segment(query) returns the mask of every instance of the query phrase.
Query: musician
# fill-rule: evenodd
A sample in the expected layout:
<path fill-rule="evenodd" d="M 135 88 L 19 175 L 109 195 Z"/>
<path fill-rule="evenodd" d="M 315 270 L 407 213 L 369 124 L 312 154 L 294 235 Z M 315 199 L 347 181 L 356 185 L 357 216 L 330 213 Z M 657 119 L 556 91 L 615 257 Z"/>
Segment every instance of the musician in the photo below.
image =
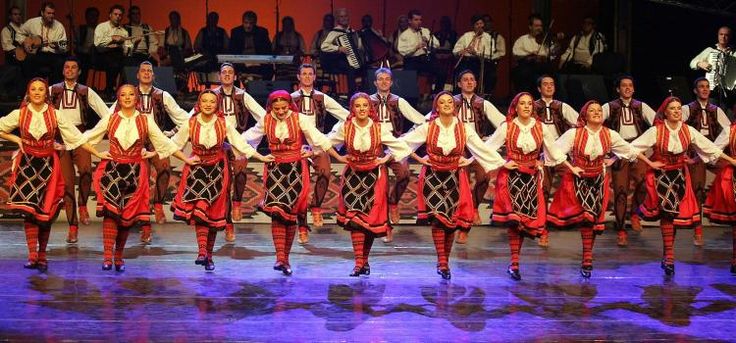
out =
<path fill-rule="evenodd" d="M 199 30 L 194 43 L 194 50 L 207 58 L 207 63 L 204 71 L 214 71 L 218 70 L 217 54 L 225 54 L 229 49 L 229 38 L 227 33 L 224 28 L 218 26 L 219 18 L 219 14 L 213 11 L 209 13 L 207 17 L 206 26 Z"/>
<path fill-rule="evenodd" d="M 79 61 L 81 70 L 79 79 L 86 83 L 87 81 L 88 70 L 97 65 L 95 56 L 94 33 L 95 29 L 99 22 L 100 10 L 95 7 L 89 7 L 85 9 L 85 24 L 78 26 L 76 36 L 75 55 Z"/>
<path fill-rule="evenodd" d="M 259 123 L 266 114 L 266 111 L 257 103 L 253 97 L 242 89 L 235 86 L 234 83 L 237 78 L 236 72 L 234 66 L 229 63 L 223 63 L 220 68 L 219 77 L 221 86 L 213 90 L 220 98 L 220 108 L 227 121 L 227 125 L 235 127 L 238 132 L 242 133 L 248 129 L 248 122 L 251 115 Z M 232 188 L 233 192 L 231 205 L 232 207 L 225 230 L 225 241 L 232 242 L 236 240 L 233 224 L 233 220 L 238 221 L 242 219 L 241 204 L 247 178 L 246 172 L 247 164 L 247 160 L 243 159 L 235 159 L 233 154 L 229 154 L 230 162 L 232 173 Z"/>
<path fill-rule="evenodd" d="M 126 57 L 125 66 L 139 66 L 142 61 L 149 61 L 154 65 L 158 65 L 160 61 L 158 54 L 158 40 L 156 36 L 151 34 L 154 30 L 147 24 L 141 22 L 141 9 L 137 6 L 130 6 L 128 16 L 129 22 L 125 27 L 130 37 L 142 37 L 141 41 L 137 39 L 134 43 L 129 56 Z"/>
<path fill-rule="evenodd" d="M 321 46 L 330 31 L 334 28 L 335 24 L 335 19 L 333 14 L 329 13 L 323 16 L 322 28 L 316 32 L 312 40 L 310 47 L 310 53 L 315 56 L 319 56 L 321 52 Z"/>
<path fill-rule="evenodd" d="M 304 54 L 306 50 L 306 47 L 303 36 L 295 30 L 295 23 L 293 17 L 287 16 L 282 19 L 282 31 L 275 34 L 273 41 L 273 53 L 280 55 L 293 55 L 300 56 Z"/>
<path fill-rule="evenodd" d="M 11 6 L 8 12 L 8 25 L 4 27 L 0 33 L 0 39 L 5 58 L 5 65 L 0 66 L 0 97 L 4 96 L 13 100 L 23 94 L 23 80 L 21 67 L 21 63 L 15 59 L 15 54 L 16 48 L 21 47 L 21 43 L 24 39 L 23 35 L 21 31 L 22 17 L 20 9 L 16 6 Z"/>
<path fill-rule="evenodd" d="M 457 86 L 461 89 L 461 93 L 454 96 L 455 107 L 459 109 L 458 114 L 461 122 L 463 122 L 466 131 L 472 131 L 482 138 L 488 137 L 494 133 L 496 129 L 506 120 L 506 117 L 491 103 L 476 94 L 477 82 L 475 76 L 471 70 L 464 70 L 459 73 Z M 475 185 L 472 191 L 472 196 L 474 212 L 473 224 L 477 225 L 481 224 L 481 220 L 478 209 L 483 201 L 484 197 L 489 185 L 490 177 L 477 162 L 473 162 L 468 168 L 474 175 Z M 457 237 L 456 242 L 460 244 L 466 243 L 470 227 L 460 230 Z"/>
<path fill-rule="evenodd" d="M 543 75 L 537 81 L 537 89 L 542 97 L 534 102 L 534 107 L 535 113 L 544 127 L 549 138 L 555 141 L 569 129 L 577 126 L 579 115 L 570 105 L 561 101 L 554 99 L 556 88 L 554 78 L 548 75 Z M 566 170 L 566 166 L 560 164 L 555 167 L 545 167 L 543 183 L 543 188 L 546 200 L 550 198 L 554 175 L 562 175 Z M 547 229 L 545 228 L 537 242 L 540 246 L 544 247 L 548 246 L 549 241 Z"/>
<path fill-rule="evenodd" d="M 445 72 L 440 69 L 435 67 L 431 51 L 439 46 L 439 42 L 429 29 L 421 27 L 422 21 L 422 14 L 417 10 L 411 10 L 407 16 L 409 19 L 409 28 L 399 35 L 398 50 L 403 57 L 404 65 L 404 69 L 409 70 L 415 70 L 419 73 L 424 73 L 433 76 L 435 80 L 435 93 L 443 90 L 446 77 Z"/>
<path fill-rule="evenodd" d="M 617 78 L 615 85 L 619 98 L 602 105 L 604 125 L 610 129 L 619 133 L 622 138 L 630 143 L 641 135 L 653 124 L 656 114 L 654 110 L 644 102 L 634 99 L 634 78 L 629 75 L 624 75 Z M 648 166 L 644 163 L 618 160 L 611 167 L 614 193 L 615 219 L 615 226 L 618 235 L 617 242 L 618 246 L 623 247 L 628 245 L 628 235 L 625 228 L 625 224 L 628 194 L 630 193 L 630 181 L 634 184 L 634 192 L 632 198 L 631 223 L 632 231 L 641 232 L 640 218 L 636 210 L 644 199 L 644 188 L 642 183 Z"/>
<path fill-rule="evenodd" d="M 184 59 L 192 54 L 192 43 L 190 35 L 187 30 L 182 27 L 181 22 L 181 14 L 177 11 L 171 11 L 169 14 L 169 26 L 165 28 L 164 39 L 164 50 L 167 55 L 169 64 L 178 72 L 181 71 L 184 66 Z"/>
<path fill-rule="evenodd" d="M 231 30 L 229 47 L 231 54 L 244 55 L 268 55 L 272 53 L 272 47 L 267 28 L 257 26 L 257 16 L 255 12 L 251 11 L 246 11 L 242 16 L 242 25 L 234 28 Z M 253 74 L 261 75 L 265 79 L 271 79 L 273 72 L 272 65 L 250 67 L 238 66 L 238 71 Z"/>
<path fill-rule="evenodd" d="M 106 81 L 105 94 L 110 98 L 114 96 L 114 92 L 118 83 L 117 79 L 122 70 L 124 57 L 131 48 L 133 43 L 126 37 L 129 37 L 128 32 L 121 26 L 121 19 L 125 9 L 120 5 L 116 4 L 111 7 L 109 11 L 109 20 L 99 24 L 95 29 L 94 34 L 94 44 L 98 53 L 99 61 L 105 70 L 106 76 Z"/>
<path fill-rule="evenodd" d="M 469 69 L 476 75 L 481 75 L 481 60 L 483 64 L 484 90 L 482 93 L 491 94 L 497 79 L 496 73 L 498 61 L 501 57 L 505 56 L 505 43 L 504 38 L 495 32 L 495 38 L 492 34 L 485 31 L 485 22 L 482 15 L 474 15 L 471 19 L 471 23 L 473 30 L 462 35 L 453 48 L 453 53 L 461 59 L 457 66 L 456 70 L 464 70 Z"/>
<path fill-rule="evenodd" d="M 375 78 L 374 85 L 376 86 L 377 92 L 369 97 L 376 111 L 378 120 L 381 126 L 381 130 L 389 133 L 397 137 L 401 136 L 405 132 L 410 130 L 404 130 L 404 117 L 416 125 L 420 125 L 425 123 L 425 119 L 423 115 L 415 109 L 404 99 L 395 94 L 391 94 L 392 80 L 392 73 L 390 69 L 386 68 L 380 68 L 375 71 Z M 400 219 L 398 204 L 409 183 L 411 174 L 407 160 L 402 161 L 394 160 L 387 163 L 388 168 L 392 170 L 395 176 L 395 183 L 389 191 L 388 202 L 390 221 L 394 224 L 398 224 Z M 392 228 L 389 227 L 386 235 L 383 240 L 386 243 L 391 242 L 393 237 Z"/>
<path fill-rule="evenodd" d="M 730 130 L 731 123 L 723 110 L 711 102 L 709 98 L 711 93 L 709 81 L 705 77 L 700 77 L 693 82 L 693 92 L 697 99 L 688 104 L 682 106 L 682 119 L 684 123 L 694 128 L 711 141 L 715 141 L 721 132 Z M 690 155 L 694 162 L 689 165 L 692 186 L 698 206 L 701 210 L 707 194 L 705 190 L 706 180 L 706 164 L 695 155 Z M 695 246 L 703 246 L 702 228 L 702 224 L 698 224 L 694 229 L 694 233 L 693 242 Z M 712 172 L 715 168 L 709 168 Z"/>
<path fill-rule="evenodd" d="M 362 27 L 359 33 L 363 43 L 365 44 L 366 60 L 370 64 L 379 62 L 382 63 L 388 58 L 390 44 L 387 41 L 380 30 L 373 28 L 373 19 L 371 15 L 364 15 L 361 20 Z"/>
<path fill-rule="evenodd" d="M 53 85 L 49 87 L 49 100 L 56 110 L 56 115 L 77 128 L 82 133 L 93 128 L 100 118 L 104 118 L 110 114 L 110 110 L 104 102 L 94 90 L 78 82 L 81 66 L 79 60 L 75 57 L 67 57 L 63 69 L 64 81 Z M 64 205 L 69 227 L 66 243 L 77 243 L 79 220 L 85 225 L 89 225 L 89 215 L 87 207 L 87 201 L 91 190 L 92 176 L 91 154 L 82 148 L 60 151 L 59 155 L 62 173 L 64 180 Z M 78 177 L 78 197 L 75 197 L 75 175 Z M 79 219 L 77 215 L 77 206 L 79 210 Z M 75 173 L 75 165 L 78 173 Z"/>
<path fill-rule="evenodd" d="M 398 45 L 399 37 L 403 32 L 409 28 L 409 23 L 407 15 L 400 15 L 397 19 L 397 29 L 388 37 L 388 41 L 391 45 L 392 50 L 391 55 L 393 63 L 392 62 L 392 67 L 397 68 L 395 67 L 403 66 L 403 58 L 398 50 Z"/>
<path fill-rule="evenodd" d="M 726 75 L 726 70 L 723 70 L 724 64 L 726 57 L 733 58 L 736 53 L 730 43 L 730 38 L 732 34 L 731 28 L 727 26 L 723 26 L 719 28 L 717 35 L 717 43 L 715 46 L 707 47 L 700 53 L 691 60 L 689 65 L 692 70 L 702 70 L 706 72 L 706 77 L 710 83 L 711 95 L 718 100 L 716 104 L 723 108 L 731 108 L 735 101 L 732 96 L 732 90 L 727 88 L 734 85 L 721 85 L 722 77 Z"/>
<path fill-rule="evenodd" d="M 517 62 L 517 66 L 512 71 L 512 78 L 517 92 L 527 91 L 531 93 L 537 91 L 534 82 L 540 76 L 545 73 L 549 73 L 549 66 L 548 62 L 550 54 L 554 47 L 546 42 L 542 17 L 536 14 L 531 14 L 528 19 L 529 27 L 529 33 L 518 38 L 514 43 L 512 49 L 512 53 Z"/>
<path fill-rule="evenodd" d="M 605 38 L 601 33 L 596 30 L 596 25 L 595 20 L 591 17 L 585 17 L 582 26 L 582 30 L 571 39 L 567 49 L 560 58 L 560 69 L 566 73 L 575 74 L 584 74 L 590 72 L 593 62 L 593 57 L 597 54 L 603 52 L 606 48 Z"/>
<path fill-rule="evenodd" d="M 358 33 L 350 27 L 349 14 L 346 8 L 340 8 L 335 11 L 335 16 L 337 20 L 337 25 L 329 33 L 323 42 L 321 46 L 322 53 L 320 59 L 325 72 L 336 74 L 347 74 L 348 86 L 350 94 L 355 92 L 356 88 L 355 77 L 359 75 L 363 62 L 363 43 Z M 346 41 L 349 47 L 344 45 L 341 41 Z M 352 49 L 352 55 L 349 54 Z"/>
<path fill-rule="evenodd" d="M 42 45 L 35 54 L 29 53 L 23 64 L 24 76 L 28 78 L 39 76 L 47 78 L 52 84 L 61 81 L 61 71 L 67 51 L 67 37 L 65 29 L 62 23 L 55 19 L 55 5 L 51 2 L 44 2 L 41 7 L 40 16 L 28 20 L 20 27 L 24 37 L 30 38 L 34 37 L 40 39 Z M 23 43 L 26 52 L 32 51 L 33 45 L 27 38 Z"/>
<path fill-rule="evenodd" d="M 449 16 L 442 16 L 440 19 L 440 29 L 433 34 L 438 38 L 439 44 L 438 49 L 441 50 L 451 51 L 454 47 L 458 40 L 458 36 L 457 31 L 453 30 L 451 21 Z"/>
<path fill-rule="evenodd" d="M 318 131 L 324 134 L 332 131 L 326 124 L 326 118 L 327 112 L 340 122 L 344 122 L 350 113 L 336 101 L 329 96 L 314 89 L 314 81 L 316 77 L 316 68 L 310 64 L 304 64 L 299 67 L 297 77 L 299 81 L 299 89 L 290 94 L 300 113 L 308 120 L 304 123 L 312 123 Z M 315 188 L 311 204 L 311 210 L 313 223 L 316 227 L 320 227 L 324 224 L 321 212 L 321 206 L 328 189 L 332 173 L 329 155 L 323 152 L 319 152 L 312 158 L 314 171 Z M 298 243 L 307 244 L 309 239 L 308 233 L 309 229 L 305 218 L 300 218 Z"/>

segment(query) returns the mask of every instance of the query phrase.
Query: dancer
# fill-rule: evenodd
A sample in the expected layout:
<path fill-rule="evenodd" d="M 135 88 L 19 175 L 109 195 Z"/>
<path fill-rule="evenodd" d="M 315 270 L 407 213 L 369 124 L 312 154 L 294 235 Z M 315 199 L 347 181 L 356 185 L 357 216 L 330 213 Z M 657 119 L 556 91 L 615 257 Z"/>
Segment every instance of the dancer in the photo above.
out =
<path fill-rule="evenodd" d="M 252 146 L 257 146 L 262 138 L 266 137 L 271 153 L 275 158 L 274 162 L 265 165 L 263 180 L 265 191 L 264 199 L 259 205 L 259 209 L 272 218 L 272 232 L 277 260 L 273 268 L 287 275 L 293 274 L 288 257 L 297 231 L 298 218 L 302 218 L 306 213 L 309 188 L 309 170 L 306 158 L 311 156 L 311 151 L 304 149 L 301 142 L 305 139 L 345 164 L 349 162 L 333 149 L 329 140 L 311 124 L 310 120 L 299 114 L 288 92 L 280 90 L 270 93 L 268 100 L 266 114 L 257 124 L 242 134 Z"/>
<path fill-rule="evenodd" d="M 548 128 L 543 125 L 534 112 L 534 101 L 531 93 L 523 92 L 515 96 L 509 107 L 506 122 L 500 126 L 485 144 L 495 151 L 505 145 L 507 162 L 499 172 L 496 182 L 496 198 L 493 209 L 492 220 L 494 225 L 507 226 L 511 253 L 511 262 L 506 272 L 515 280 L 520 280 L 519 257 L 524 237 L 535 238 L 541 236 L 546 223 L 546 201 L 542 187 L 544 163 L 540 159 L 540 155 L 544 152 L 545 159 L 552 162 L 561 160 L 565 157 L 553 147 Z"/>
<path fill-rule="evenodd" d="M 736 198 L 734 172 L 735 168 L 732 166 L 723 166 L 716 175 L 707 198 L 704 204 L 704 214 L 713 222 L 731 226 L 732 233 L 733 249 L 730 272 L 736 275 Z M 736 122 L 727 129 L 723 130 L 716 139 L 715 144 L 718 148 L 723 149 L 729 148 L 732 159 L 736 152 Z"/>
<path fill-rule="evenodd" d="M 665 99 L 659 108 L 655 120 L 655 125 L 631 143 L 635 154 L 650 167 L 645 176 L 646 198 L 637 211 L 647 220 L 660 220 L 663 242 L 663 258 L 661 266 L 667 276 L 675 274 L 674 255 L 674 243 L 677 227 L 691 227 L 699 225 L 701 218 L 700 211 L 692 187 L 688 164 L 688 150 L 693 147 L 701 159 L 706 163 L 723 159 L 736 166 L 736 161 L 723 152 L 696 129 L 682 122 L 682 103 L 679 98 L 671 96 Z M 647 158 L 643 153 L 650 148 L 654 149 L 651 158 Z"/>
<path fill-rule="evenodd" d="M 394 136 L 391 131 L 382 129 L 383 124 L 378 117 L 369 95 L 359 92 L 352 96 L 350 103 L 350 115 L 344 125 L 339 127 L 329 136 L 334 146 L 345 144 L 348 163 L 343 172 L 340 199 L 337 215 L 337 223 L 346 230 L 351 232 L 351 237 L 355 258 L 355 267 L 349 276 L 356 277 L 362 274 L 370 275 L 370 268 L 368 258 L 374 239 L 387 235 L 390 227 L 388 216 L 388 180 L 386 163 L 392 159 L 400 162 L 411 153 L 409 147 Z M 391 152 L 383 156 L 383 145 L 387 146 Z"/>
<path fill-rule="evenodd" d="M 101 158 L 100 154 L 90 147 L 74 125 L 61 116 L 57 116 L 55 109 L 48 102 L 48 85 L 44 79 L 34 78 L 28 83 L 25 97 L 19 109 L 13 111 L 0 119 L 0 138 L 6 139 L 19 145 L 19 151 L 14 154 L 10 182 L 10 192 L 7 209 L 22 213 L 24 217 L 24 227 L 29 254 L 28 261 L 23 267 L 45 272 L 48 268 L 46 252 L 51 226 L 57 217 L 64 194 L 64 183 L 57 149 L 73 150 L 80 147 Z M 54 142 L 58 134 L 63 140 L 66 146 L 59 146 Z M 10 133 L 19 128 L 20 137 Z"/>
<path fill-rule="evenodd" d="M 400 138 L 408 144 L 414 151 L 422 145 L 426 145 L 427 157 L 419 157 L 413 152 L 412 156 L 423 165 L 419 178 L 417 196 L 418 224 L 431 224 L 432 235 L 438 256 L 437 272 L 444 279 L 451 279 L 449 260 L 456 229 L 468 230 L 473 225 L 474 207 L 466 167 L 474 161 L 463 157 L 466 147 L 487 173 L 502 166 L 504 161 L 496 151 L 488 149 L 474 130 L 468 130 L 456 116 L 455 102 L 451 93 L 444 91 L 435 96 L 429 122 L 421 125 Z"/>
<path fill-rule="evenodd" d="M 218 94 L 211 90 L 205 90 L 199 95 L 195 113 L 172 138 L 181 150 L 191 140 L 193 157 L 201 162 L 194 166 L 184 166 L 177 193 L 171 206 L 175 219 L 183 221 L 195 227 L 199 251 L 195 264 L 202 265 L 208 272 L 215 269 L 212 254 L 217 232 L 225 228 L 231 179 L 230 176 L 227 156 L 223 147 L 225 139 L 239 152 L 249 158 L 253 156 L 264 163 L 274 161 L 272 156 L 265 157 L 255 151 L 236 130 L 234 125 L 229 125 L 219 110 Z"/>
<path fill-rule="evenodd" d="M 610 198 L 610 174 L 605 171 L 609 163 L 607 156 L 612 153 L 619 158 L 628 159 L 632 158 L 630 145 L 616 132 L 603 126 L 602 107 L 598 101 L 590 100 L 582 107 L 576 128 L 568 130 L 553 145 L 565 159 L 568 153 L 572 159 L 559 161 L 570 170 L 562 174 L 561 183 L 549 207 L 547 220 L 551 224 L 561 228 L 579 227 L 582 239 L 583 251 L 582 264 L 580 272 L 583 277 L 590 278 L 592 273 L 593 249 L 595 237 L 603 232 L 605 223 L 605 214 Z"/>
<path fill-rule="evenodd" d="M 84 133 L 90 144 L 97 145 L 107 133 L 110 144 L 110 151 L 99 153 L 106 158 L 97 167 L 93 176 L 93 184 L 97 200 L 96 215 L 103 218 L 103 270 L 111 270 L 113 265 L 113 246 L 115 247 L 114 264 L 116 271 L 125 271 L 123 252 L 130 229 L 136 226 L 148 224 L 150 219 L 150 206 L 149 168 L 146 159 L 156 156 L 163 159 L 172 155 L 190 165 L 198 164 L 196 157 L 188 158 L 179 150 L 175 143 L 164 135 L 152 116 L 141 114 L 136 108 L 139 96 L 135 86 L 128 84 L 119 87 L 117 97 L 117 106 L 113 114 L 104 118 L 92 129 Z M 144 146 L 147 142 L 151 143 L 156 153 L 145 151 Z"/>

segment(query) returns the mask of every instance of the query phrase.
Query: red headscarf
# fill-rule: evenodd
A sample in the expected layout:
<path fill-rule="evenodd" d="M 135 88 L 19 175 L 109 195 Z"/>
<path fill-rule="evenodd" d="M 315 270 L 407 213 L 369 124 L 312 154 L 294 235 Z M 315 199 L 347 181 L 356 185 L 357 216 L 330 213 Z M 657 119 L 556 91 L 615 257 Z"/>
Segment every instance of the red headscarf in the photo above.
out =
<path fill-rule="evenodd" d="M 438 93 L 437 93 L 434 98 L 432 104 L 432 108 L 430 116 L 430 120 L 437 118 L 439 115 L 439 113 L 437 109 L 438 105 L 438 101 L 441 96 L 444 95 L 449 95 L 452 99 L 453 95 L 451 92 L 446 91 L 442 91 Z M 454 110 L 455 114 L 457 114 L 458 110 L 457 106 Z"/>
<path fill-rule="evenodd" d="M 284 90 L 277 90 L 270 93 L 267 101 L 266 112 L 271 114 L 272 108 L 272 104 L 278 100 L 282 100 L 287 101 L 289 105 L 289 109 L 294 112 L 298 112 L 299 111 L 296 105 L 293 101 L 290 94 Z"/>
<path fill-rule="evenodd" d="M 215 95 L 216 99 L 217 99 L 216 104 L 216 106 L 214 114 L 217 116 L 222 116 L 224 115 L 221 110 L 220 107 L 220 99 L 218 95 L 212 90 L 211 89 L 207 89 L 202 91 L 201 91 L 193 108 L 193 112 L 195 115 L 200 113 L 201 112 L 199 104 L 204 94 L 210 94 Z"/>
<path fill-rule="evenodd" d="M 655 125 L 659 123 L 664 123 L 666 119 L 666 115 L 665 113 L 668 105 L 673 102 L 678 102 L 682 105 L 682 102 L 680 98 L 674 96 L 670 96 L 664 99 L 664 100 L 658 108 L 655 118 L 654 123 Z"/>
<path fill-rule="evenodd" d="M 30 98 L 29 97 L 31 85 L 35 82 L 41 82 L 44 84 L 44 88 L 46 91 L 46 96 L 44 101 L 45 103 L 50 105 L 50 99 L 48 91 L 48 83 L 46 79 L 40 77 L 36 77 L 32 79 L 27 83 L 26 92 L 26 93 L 20 105 L 21 108 L 26 107 L 27 107 L 30 102 Z"/>
<path fill-rule="evenodd" d="M 113 113 L 117 112 L 121 109 L 120 98 L 122 89 L 126 87 L 132 87 L 135 91 L 134 93 L 136 98 L 135 101 L 135 108 L 136 110 L 140 110 L 139 105 L 140 107 L 140 95 L 139 88 L 134 85 L 130 84 L 124 84 L 120 86 L 119 86 L 116 92 L 116 105 L 113 111 Z"/>
<path fill-rule="evenodd" d="M 353 109 L 354 104 L 357 99 L 362 98 L 367 100 L 369 105 L 369 118 L 375 121 L 378 121 L 378 116 L 372 101 L 371 102 L 370 96 L 366 93 L 362 92 L 358 92 L 353 95 L 350 100 L 349 104 L 350 112 L 347 121 L 355 117 L 355 113 Z"/>
<path fill-rule="evenodd" d="M 521 92 L 516 95 L 513 99 L 511 103 L 508 108 L 506 119 L 507 122 L 510 122 L 519 115 L 516 112 L 516 108 L 522 96 L 528 96 L 533 100 L 534 98 L 531 93 L 527 92 Z M 532 111 L 532 117 L 538 120 L 540 120 L 539 119 L 533 109 Z"/>
<path fill-rule="evenodd" d="M 589 100 L 584 104 L 579 113 L 578 119 L 577 122 L 577 127 L 581 127 L 580 128 L 584 127 L 587 123 L 587 112 L 590 106 L 595 104 L 602 105 L 596 100 Z"/>

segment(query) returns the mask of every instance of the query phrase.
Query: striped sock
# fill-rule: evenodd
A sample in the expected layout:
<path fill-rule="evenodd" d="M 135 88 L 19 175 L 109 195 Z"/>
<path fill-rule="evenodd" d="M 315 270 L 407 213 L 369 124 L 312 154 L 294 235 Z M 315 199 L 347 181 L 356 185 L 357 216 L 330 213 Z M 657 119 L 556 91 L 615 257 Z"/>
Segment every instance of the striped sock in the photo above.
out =
<path fill-rule="evenodd" d="M 355 267 L 360 268 L 364 266 L 365 262 L 365 245 L 366 235 L 363 231 L 355 230 L 351 232 L 351 239 L 354 252 L 355 262 Z"/>
<path fill-rule="evenodd" d="M 124 250 L 128 237 L 130 231 L 129 228 L 122 228 L 118 230 L 116 237 L 116 242 L 114 256 L 115 254 L 115 264 L 120 265 L 124 264 L 123 260 L 123 256 Z"/>
<path fill-rule="evenodd" d="M 365 236 L 365 240 L 363 252 L 363 265 L 369 264 L 368 263 L 368 258 L 375 238 L 374 234 L 370 233 L 366 233 Z"/>
<path fill-rule="evenodd" d="M 437 226 L 433 224 L 431 229 L 433 239 L 437 254 L 438 260 L 438 266 L 441 268 L 447 268 L 449 264 L 448 261 L 448 256 L 445 248 L 445 244 L 446 234 L 444 229 Z"/>
<path fill-rule="evenodd" d="M 213 251 L 216 240 L 217 232 L 217 230 L 212 229 L 208 231 L 206 238 L 206 256 L 211 259 L 213 254 Z"/>
<path fill-rule="evenodd" d="M 38 261 L 38 245 L 39 227 L 34 224 L 29 222 L 25 222 L 24 227 L 29 255 L 28 260 L 34 262 Z"/>
<path fill-rule="evenodd" d="M 521 236 L 517 228 L 513 227 L 509 227 L 508 232 L 509 241 L 511 256 L 511 263 L 512 269 L 518 269 L 519 263 L 519 259 L 521 248 L 523 244 L 523 236 Z"/>
<path fill-rule="evenodd" d="M 103 218 L 103 260 L 106 262 L 112 262 L 113 254 L 113 248 L 115 244 L 117 236 L 118 230 L 116 222 L 110 218 Z"/>
<path fill-rule="evenodd" d="M 674 264 L 674 242 L 676 234 L 676 231 L 671 221 L 662 220 L 661 224 L 661 228 L 663 243 L 663 254 L 666 264 Z"/>
<path fill-rule="evenodd" d="M 38 243 L 39 246 L 38 251 L 38 262 L 46 262 L 47 260 L 46 255 L 46 251 L 49 240 L 51 227 L 48 225 L 42 225 L 44 226 L 38 225 L 39 232 Z"/>
<path fill-rule="evenodd" d="M 195 230 L 198 248 L 198 256 L 206 256 L 207 251 L 208 235 L 209 230 L 207 227 L 200 225 L 196 225 Z"/>
<path fill-rule="evenodd" d="M 592 227 L 583 227 L 580 231 L 582 240 L 583 252 L 583 257 L 582 266 L 592 266 L 593 256 L 593 248 L 595 239 L 595 235 Z"/>
<path fill-rule="evenodd" d="M 286 239 L 286 227 L 283 223 L 276 219 L 273 219 L 271 227 L 272 229 L 272 234 L 274 245 L 276 252 L 276 261 L 282 263 L 286 263 L 285 243 Z"/>
<path fill-rule="evenodd" d="M 297 227 L 296 225 L 287 225 L 285 228 L 286 232 L 285 239 L 285 244 L 284 248 L 285 254 L 285 262 L 288 266 L 289 264 L 289 259 L 291 248 L 292 248 L 294 239 L 296 235 Z"/>

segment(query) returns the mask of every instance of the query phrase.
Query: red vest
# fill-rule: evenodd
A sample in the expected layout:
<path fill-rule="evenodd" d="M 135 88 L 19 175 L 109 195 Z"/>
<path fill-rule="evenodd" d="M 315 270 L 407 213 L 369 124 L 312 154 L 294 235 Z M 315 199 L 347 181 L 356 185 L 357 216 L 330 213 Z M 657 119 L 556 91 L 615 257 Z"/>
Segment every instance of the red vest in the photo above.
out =
<path fill-rule="evenodd" d="M 58 125 L 55 111 L 53 107 L 49 105 L 43 114 L 47 132 L 40 138 L 36 139 L 29 131 L 32 116 L 27 106 L 22 107 L 20 110 L 18 125 L 23 146 L 25 152 L 35 156 L 47 156 L 54 152 L 54 144 Z"/>
<path fill-rule="evenodd" d="M 115 137 L 115 133 L 122 119 L 120 112 L 116 112 L 111 115 L 108 125 L 108 137 L 110 145 L 110 153 L 115 161 L 121 162 L 141 160 L 142 154 L 142 150 L 146 141 L 148 140 L 148 122 L 145 115 L 139 115 L 135 118 L 139 139 L 127 149 L 123 148 Z"/>
<path fill-rule="evenodd" d="M 282 142 L 275 134 L 275 128 L 278 121 L 271 114 L 267 114 L 264 118 L 264 123 L 263 123 L 268 144 L 270 150 L 278 162 L 292 162 L 300 159 L 303 137 L 297 113 L 292 113 L 289 117 L 285 119 L 289 132 L 289 138 Z"/>
<path fill-rule="evenodd" d="M 666 164 L 665 168 L 670 167 L 675 168 L 679 168 L 684 165 L 690 142 L 691 142 L 690 132 L 686 124 L 682 123 L 678 136 L 684 152 L 674 154 L 667 149 L 670 137 L 669 131 L 665 123 L 656 123 L 657 135 L 656 142 L 652 149 L 653 149 L 652 161 L 661 161 Z"/>
<path fill-rule="evenodd" d="M 374 169 L 376 166 L 375 162 L 378 157 L 382 156 L 381 127 L 381 123 L 374 122 L 369 131 L 371 142 L 371 148 L 364 152 L 356 150 L 353 145 L 356 132 L 355 124 L 351 119 L 345 123 L 344 128 L 345 135 L 344 145 L 348 154 L 352 157 L 350 165 L 353 169 L 360 171 L 365 171 Z"/>
<path fill-rule="evenodd" d="M 524 153 L 516 144 L 520 133 L 519 127 L 512 121 L 508 121 L 507 128 L 506 141 L 507 157 L 520 165 L 530 167 L 534 165 L 539 159 L 543 143 L 543 130 L 541 122 L 537 120 L 532 130 L 532 135 L 536 143 L 537 149 L 528 153 Z"/>
<path fill-rule="evenodd" d="M 437 146 L 438 138 L 440 133 L 439 122 L 440 118 L 436 118 L 429 123 L 426 145 L 426 150 L 434 170 L 454 170 L 458 168 L 458 161 L 464 154 L 466 139 L 465 127 L 460 120 L 455 127 L 454 135 L 455 135 L 456 146 L 449 155 L 445 156 L 441 147 Z"/>
<path fill-rule="evenodd" d="M 571 152 L 573 165 L 582 168 L 586 176 L 594 176 L 602 173 L 603 169 L 604 160 L 611 149 L 611 138 L 610 129 L 603 127 L 601 130 L 600 135 L 602 150 L 602 154 L 591 160 L 589 155 L 585 155 L 585 149 L 590 135 L 587 129 L 583 127 L 576 129 L 573 147 Z"/>
<path fill-rule="evenodd" d="M 189 118 L 189 135 L 193 154 L 200 157 L 204 163 L 211 162 L 218 159 L 223 156 L 223 144 L 227 134 L 226 129 L 226 125 L 224 117 L 219 117 L 214 118 L 215 122 L 214 126 L 218 143 L 210 148 L 205 147 L 199 143 L 200 131 L 202 126 L 198 119 L 198 114 Z"/>

